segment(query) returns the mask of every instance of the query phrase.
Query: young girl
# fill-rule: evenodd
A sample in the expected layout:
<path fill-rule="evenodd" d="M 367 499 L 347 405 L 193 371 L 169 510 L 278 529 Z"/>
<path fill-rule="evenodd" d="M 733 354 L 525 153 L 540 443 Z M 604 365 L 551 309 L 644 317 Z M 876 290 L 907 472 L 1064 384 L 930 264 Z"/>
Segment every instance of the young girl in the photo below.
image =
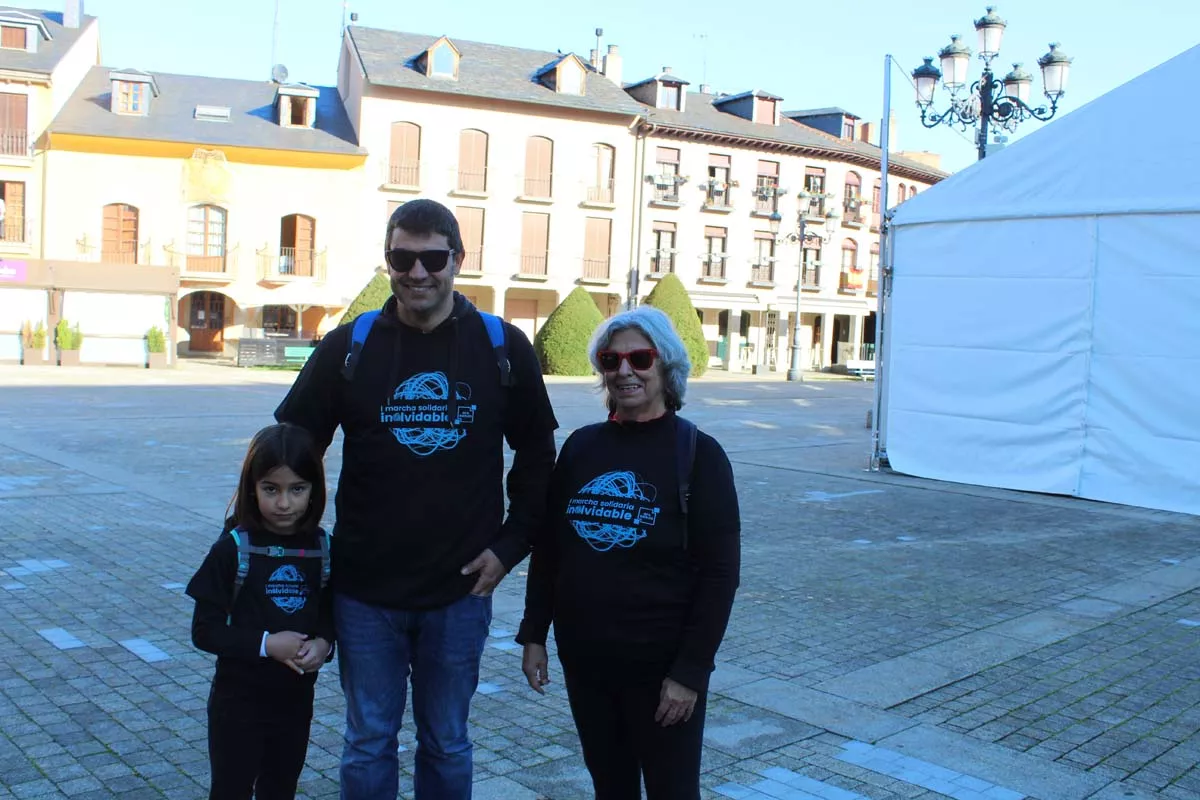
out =
<path fill-rule="evenodd" d="M 263 428 L 250 443 L 225 529 L 186 589 L 196 602 L 191 633 L 195 646 L 218 656 L 208 704 L 208 735 L 211 776 L 210 800 L 278 800 L 294 797 L 307 752 L 317 671 L 330 659 L 333 640 L 332 591 L 328 590 L 328 536 L 318 525 L 325 509 L 326 493 L 322 459 L 308 433 L 297 425 L 283 424 Z"/>

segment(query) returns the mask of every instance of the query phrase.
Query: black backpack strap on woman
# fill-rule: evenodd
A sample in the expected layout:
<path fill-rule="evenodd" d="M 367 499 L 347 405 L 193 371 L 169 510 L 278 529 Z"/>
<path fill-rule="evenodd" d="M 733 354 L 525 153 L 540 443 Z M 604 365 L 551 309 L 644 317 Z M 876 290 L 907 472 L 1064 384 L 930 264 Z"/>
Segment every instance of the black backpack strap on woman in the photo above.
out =
<path fill-rule="evenodd" d="M 680 509 L 683 520 L 683 549 L 688 550 L 688 516 L 691 485 L 694 467 L 697 433 L 697 426 L 687 419 L 676 415 L 675 445 L 676 451 Z"/>

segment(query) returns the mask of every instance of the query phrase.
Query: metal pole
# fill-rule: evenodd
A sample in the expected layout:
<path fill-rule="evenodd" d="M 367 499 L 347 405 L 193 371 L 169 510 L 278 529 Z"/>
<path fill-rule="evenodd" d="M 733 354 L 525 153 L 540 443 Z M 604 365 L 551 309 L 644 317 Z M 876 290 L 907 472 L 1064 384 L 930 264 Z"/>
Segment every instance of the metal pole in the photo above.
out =
<path fill-rule="evenodd" d="M 276 64 L 278 63 L 276 59 L 277 51 L 278 32 L 279 24 L 279 9 L 280 5 L 279 0 L 275 0 L 274 7 L 274 11 L 271 48 L 271 70 L 273 71 Z"/>
<path fill-rule="evenodd" d="M 988 139 L 991 115 L 993 111 L 993 102 L 994 89 L 993 76 L 989 66 L 985 66 L 982 78 L 980 82 L 980 112 L 978 136 L 978 160 L 982 160 L 987 156 Z"/>
<path fill-rule="evenodd" d="M 888 193 L 890 131 L 891 67 L 892 59 L 889 53 L 884 59 L 884 97 L 880 147 L 881 151 L 880 240 L 880 273 L 878 277 L 875 347 L 874 359 L 875 363 L 875 394 L 872 418 L 872 452 L 869 466 L 872 471 L 878 470 L 883 456 L 881 437 L 881 417 L 883 401 L 884 360 L 884 316 L 890 291 L 891 270 L 890 266 Z"/>
<path fill-rule="evenodd" d="M 793 329 L 793 343 L 790 368 L 787 372 L 786 379 L 791 382 L 803 382 L 802 357 L 802 330 L 801 313 L 802 301 L 803 259 L 807 220 L 803 215 L 803 210 L 800 217 L 799 240 L 798 273 L 796 288 L 796 294 L 795 317 Z"/>

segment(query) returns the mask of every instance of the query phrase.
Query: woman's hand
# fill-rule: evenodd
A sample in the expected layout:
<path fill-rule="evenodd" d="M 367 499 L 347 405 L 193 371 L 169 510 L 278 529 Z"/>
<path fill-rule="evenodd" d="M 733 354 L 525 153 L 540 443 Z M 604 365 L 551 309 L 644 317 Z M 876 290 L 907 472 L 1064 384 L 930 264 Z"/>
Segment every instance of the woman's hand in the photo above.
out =
<path fill-rule="evenodd" d="M 660 702 L 655 715 L 655 721 L 666 727 L 682 721 L 686 722 L 691 719 L 698 696 L 697 692 L 668 677 L 664 679 L 660 695 Z"/>
<path fill-rule="evenodd" d="M 551 682 L 548 673 L 548 659 L 546 646 L 538 644 L 525 644 L 523 652 L 522 665 L 523 672 L 531 688 L 540 694 L 545 694 L 544 686 Z"/>

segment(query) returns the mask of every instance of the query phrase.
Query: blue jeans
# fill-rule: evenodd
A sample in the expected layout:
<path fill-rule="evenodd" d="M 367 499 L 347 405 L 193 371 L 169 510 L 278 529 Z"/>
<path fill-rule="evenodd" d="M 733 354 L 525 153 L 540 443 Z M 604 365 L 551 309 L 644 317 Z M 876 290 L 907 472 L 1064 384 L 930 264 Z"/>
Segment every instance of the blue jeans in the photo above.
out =
<path fill-rule="evenodd" d="M 340 774 L 341 800 L 394 800 L 398 792 L 398 734 L 402 720 L 410 671 L 413 691 L 412 703 L 416 732 L 414 788 L 418 800 L 469 800 L 472 792 L 472 746 L 468 733 L 469 707 L 478 684 L 480 662 L 492 617 L 492 598 L 469 595 L 443 608 L 423 611 L 400 611 L 368 605 L 339 593 L 335 595 L 334 608 L 341 682 L 347 705 L 346 728 Z"/>

